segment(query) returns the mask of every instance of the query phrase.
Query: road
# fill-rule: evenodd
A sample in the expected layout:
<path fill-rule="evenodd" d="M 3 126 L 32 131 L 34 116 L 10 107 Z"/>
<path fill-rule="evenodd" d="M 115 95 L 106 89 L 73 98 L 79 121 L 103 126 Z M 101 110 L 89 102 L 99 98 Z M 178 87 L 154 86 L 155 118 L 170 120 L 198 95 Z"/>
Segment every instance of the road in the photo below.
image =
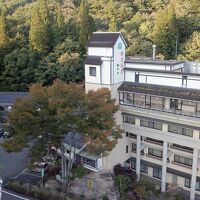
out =
<path fill-rule="evenodd" d="M 1 168 L 0 172 L 0 176 L 2 177 L 4 184 L 12 177 L 16 176 L 18 174 L 26 168 L 26 162 L 27 164 L 29 150 L 27 148 L 22 151 L 23 152 L 15 153 L 9 153 L 5 152 L 5 151 L 0 145 L 0 168 Z M 0 139 L 0 143 L 2 143 L 3 139 L 1 137 Z"/>
<path fill-rule="evenodd" d="M 3 189 L 2 198 L 1 200 L 31 200 L 31 198 L 28 198 L 15 193 L 7 190 Z"/>

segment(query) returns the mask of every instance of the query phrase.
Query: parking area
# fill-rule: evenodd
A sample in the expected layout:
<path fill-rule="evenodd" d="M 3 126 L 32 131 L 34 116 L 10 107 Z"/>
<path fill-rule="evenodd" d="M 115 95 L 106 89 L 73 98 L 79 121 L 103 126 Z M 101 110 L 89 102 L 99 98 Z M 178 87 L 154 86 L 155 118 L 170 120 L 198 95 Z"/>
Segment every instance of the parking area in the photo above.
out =
<path fill-rule="evenodd" d="M 28 161 L 29 149 L 27 148 L 18 153 L 12 152 L 14 153 L 10 153 L 6 152 L 0 145 L 0 177 L 1 176 L 3 180 L 3 184 L 4 184 L 11 178 L 16 176 L 25 169 L 26 169 L 27 161 Z M 0 144 L 4 141 L 4 138 L 0 138 Z"/>
<path fill-rule="evenodd" d="M 13 180 L 18 181 L 24 183 L 29 183 L 33 185 L 37 185 L 42 179 L 41 174 L 39 173 L 33 172 L 27 169 L 26 169 L 13 178 Z"/>

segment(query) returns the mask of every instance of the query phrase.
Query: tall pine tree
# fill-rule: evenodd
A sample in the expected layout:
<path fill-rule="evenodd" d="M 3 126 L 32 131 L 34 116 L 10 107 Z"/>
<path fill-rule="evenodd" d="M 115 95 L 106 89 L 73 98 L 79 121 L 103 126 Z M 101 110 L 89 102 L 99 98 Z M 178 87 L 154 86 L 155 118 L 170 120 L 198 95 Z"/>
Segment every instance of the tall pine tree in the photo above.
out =
<path fill-rule="evenodd" d="M 93 27 L 93 20 L 91 16 L 89 14 L 89 6 L 85 0 L 82 0 L 79 10 L 79 29 L 80 27 L 79 35 L 79 39 L 80 47 L 83 52 L 85 52 L 87 43 L 90 36 L 91 36 Z"/>
<path fill-rule="evenodd" d="M 109 2 L 108 9 L 107 14 L 108 12 L 109 26 L 109 31 L 112 32 L 116 32 L 117 30 L 116 16 L 115 11 L 115 4 L 113 0 L 110 0 Z"/>
<path fill-rule="evenodd" d="M 9 40 L 6 30 L 6 17 L 3 15 L 1 15 L 0 18 L 0 48 L 4 47 L 8 44 Z"/>
<path fill-rule="evenodd" d="M 165 59 L 173 59 L 176 57 L 177 39 L 177 30 L 176 17 L 173 6 L 171 5 L 168 6 L 168 7 L 158 11 L 156 18 L 155 23 L 153 30 L 152 37 L 153 35 L 153 42 L 157 45 L 158 49 L 158 52 L 164 55 Z"/>
<path fill-rule="evenodd" d="M 50 50 L 51 46 L 52 38 L 51 26 L 51 22 L 49 14 L 49 12 L 47 4 L 47 0 L 39 0 L 38 2 L 33 9 L 31 19 L 31 25 L 29 35 L 30 46 L 35 50 L 40 51 L 46 51 Z"/>

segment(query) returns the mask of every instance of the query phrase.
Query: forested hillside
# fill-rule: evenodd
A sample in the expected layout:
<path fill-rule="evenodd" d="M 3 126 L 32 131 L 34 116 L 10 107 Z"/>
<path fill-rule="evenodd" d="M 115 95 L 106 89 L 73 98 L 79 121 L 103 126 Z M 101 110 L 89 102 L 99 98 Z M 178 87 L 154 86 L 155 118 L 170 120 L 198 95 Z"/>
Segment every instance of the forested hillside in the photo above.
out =
<path fill-rule="evenodd" d="M 86 46 L 88 39 L 93 31 L 121 31 L 128 43 L 127 55 L 140 56 L 151 56 L 152 52 L 152 44 L 157 44 L 157 54 L 160 59 L 185 59 L 195 61 L 200 61 L 200 0 L 90 0 L 86 1 L 76 0 L 0 0 L 0 90 L 14 91 L 27 90 L 29 85 L 35 82 L 41 82 L 45 85 L 50 85 L 56 78 L 69 82 L 81 82 L 84 77 L 84 70 L 83 63 L 86 52 Z"/>

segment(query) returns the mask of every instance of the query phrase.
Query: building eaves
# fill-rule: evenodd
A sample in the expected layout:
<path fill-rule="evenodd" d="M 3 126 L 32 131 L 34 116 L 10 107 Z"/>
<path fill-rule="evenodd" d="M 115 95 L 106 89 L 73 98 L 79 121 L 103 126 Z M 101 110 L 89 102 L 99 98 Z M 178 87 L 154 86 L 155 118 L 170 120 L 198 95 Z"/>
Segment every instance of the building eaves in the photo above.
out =
<path fill-rule="evenodd" d="M 171 74 L 177 75 L 188 76 L 198 76 L 199 78 L 200 74 L 195 73 L 179 72 L 171 71 L 156 69 L 147 69 L 137 68 L 133 68 L 125 67 L 124 70 L 127 71 L 143 72 L 148 72 L 152 73 L 150 72 L 156 73 Z"/>
<path fill-rule="evenodd" d="M 168 86 L 159 85 L 151 84 L 140 83 L 130 82 L 123 82 L 119 88 L 117 89 L 120 91 L 124 91 L 137 93 L 153 95 L 163 97 L 168 97 L 182 99 L 196 101 L 200 101 L 200 90 L 196 89 L 185 88 Z"/>
<path fill-rule="evenodd" d="M 125 59 L 125 63 L 141 64 L 149 64 L 158 65 L 171 66 L 184 63 L 184 61 L 180 61 L 168 60 L 161 60 L 145 59 L 132 59 L 128 57 Z"/>
<path fill-rule="evenodd" d="M 101 57 L 99 56 L 87 56 L 85 60 L 85 64 L 92 65 L 101 65 L 102 63 Z"/>

